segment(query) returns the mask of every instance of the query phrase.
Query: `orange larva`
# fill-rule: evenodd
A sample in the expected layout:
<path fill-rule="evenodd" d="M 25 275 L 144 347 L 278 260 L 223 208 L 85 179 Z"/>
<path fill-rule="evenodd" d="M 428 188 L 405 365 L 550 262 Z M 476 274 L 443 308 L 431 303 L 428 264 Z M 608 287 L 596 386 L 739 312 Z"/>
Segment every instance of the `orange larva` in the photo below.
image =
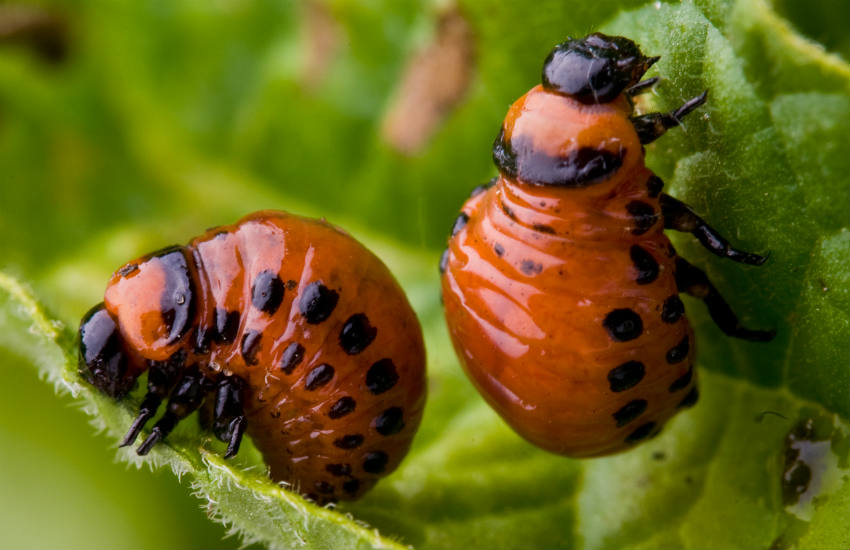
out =
<path fill-rule="evenodd" d="M 263 454 L 273 479 L 288 482 L 319 503 L 359 498 L 382 477 L 395 470 L 407 451 L 420 422 L 425 399 L 425 357 L 420 325 L 403 292 L 383 262 L 350 236 L 329 223 L 273 211 L 264 211 L 247 216 L 235 225 L 211 229 L 185 246 L 172 246 L 131 262 L 116 271 L 108 285 L 104 301 L 86 314 L 80 326 L 80 372 L 95 386 L 116 399 L 129 393 L 139 376 L 147 371 L 147 395 L 122 445 L 131 444 L 165 398 L 168 406 L 137 451 L 144 455 L 182 419 L 200 407 L 203 425 L 228 444 L 227 457 L 237 453 L 243 433 L 247 433 Z"/>
<path fill-rule="evenodd" d="M 597 33 L 557 45 L 544 64 L 542 82 L 511 105 L 492 152 L 500 174 L 487 186 L 476 188 L 457 219 L 441 264 L 445 313 L 454 345 L 465 370 L 484 397 L 517 432 L 543 449 L 570 456 L 593 456 L 617 452 L 658 433 L 664 423 L 680 409 L 695 403 L 698 397 L 694 364 L 694 336 L 678 294 L 684 292 L 704 300 L 714 321 L 730 336 L 756 341 L 771 340 L 773 332 L 745 329 L 704 273 L 676 254 L 663 229 L 692 232 L 715 255 L 759 266 L 766 258 L 737 250 L 683 203 L 661 192 L 664 183 L 644 165 L 644 145 L 656 139 L 706 100 L 702 93 L 671 113 L 634 114 L 632 96 L 648 89 L 657 79 L 639 80 L 657 58 L 647 58 L 631 40 Z"/>

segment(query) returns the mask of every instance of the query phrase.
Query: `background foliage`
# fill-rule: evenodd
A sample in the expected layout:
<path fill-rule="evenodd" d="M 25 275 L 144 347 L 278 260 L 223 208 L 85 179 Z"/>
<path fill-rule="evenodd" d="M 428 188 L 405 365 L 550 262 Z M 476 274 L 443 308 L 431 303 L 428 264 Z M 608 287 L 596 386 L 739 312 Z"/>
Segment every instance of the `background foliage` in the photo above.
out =
<path fill-rule="evenodd" d="M 381 546 L 630 547 L 847 547 L 850 488 L 848 456 L 850 303 L 848 214 L 850 166 L 850 27 L 829 1 L 703 0 L 673 4 L 627 0 L 515 2 L 460 0 L 456 6 L 441 2 L 186 2 L 87 2 L 44 4 L 64 23 L 67 51 L 51 61 L 26 44 L 0 42 L 0 263 L 0 361 L 4 382 L 0 387 L 0 543 L 4 546 L 135 546 L 230 547 L 238 543 L 204 515 L 221 518 L 261 546 Z M 675 238 L 678 251 L 705 269 L 749 325 L 778 328 L 778 339 L 768 346 L 729 340 L 710 324 L 700 302 L 685 302 L 699 334 L 702 398 L 699 406 L 680 416 L 655 440 L 624 455 L 580 462 L 549 455 L 521 441 L 483 403 L 458 368 L 443 325 L 435 266 L 449 225 L 470 189 L 493 175 L 489 149 L 508 104 L 539 80 L 540 63 L 554 42 L 597 29 L 625 34 L 662 59 L 652 71 L 663 79 L 643 108 L 669 109 L 708 87 L 709 105 L 647 150 L 649 164 L 677 195 L 743 248 L 771 252 L 771 262 L 759 269 L 721 262 L 684 237 Z M 112 448 L 129 420 L 132 403 L 115 404 L 91 393 L 76 377 L 73 334 L 80 315 L 100 298 L 109 273 L 126 260 L 264 207 L 327 217 L 350 230 L 382 256 L 406 288 L 424 326 L 429 355 L 430 399 L 422 429 L 403 467 L 362 501 L 334 511 L 318 508 L 264 480 L 258 456 L 249 448 L 230 464 L 219 460 L 216 445 L 186 425 L 149 459 L 182 474 L 182 485 L 165 469 L 127 469 Z M 403 151 L 386 133 L 388 114 L 399 106 L 408 62 L 438 42 L 448 13 L 467 26 L 460 39 L 474 62 L 461 68 L 468 74 L 421 145 Z M 78 410 L 83 402 L 105 432 L 98 436 Z M 78 397 L 58 396 L 36 374 Z M 10 17 L 0 10 L 0 30 Z"/>

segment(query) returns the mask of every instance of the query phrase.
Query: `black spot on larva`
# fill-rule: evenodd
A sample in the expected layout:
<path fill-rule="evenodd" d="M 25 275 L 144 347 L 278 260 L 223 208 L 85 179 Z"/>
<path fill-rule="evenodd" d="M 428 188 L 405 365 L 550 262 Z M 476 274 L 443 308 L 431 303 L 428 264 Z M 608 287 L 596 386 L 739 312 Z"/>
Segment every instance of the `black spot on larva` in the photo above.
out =
<path fill-rule="evenodd" d="M 641 235 L 647 232 L 655 224 L 658 219 L 658 215 L 652 206 L 644 202 L 635 200 L 630 202 L 626 206 L 626 210 L 632 217 L 633 226 L 631 230 L 632 234 L 637 235 Z"/>
<path fill-rule="evenodd" d="M 634 443 L 646 438 L 651 434 L 656 425 L 655 422 L 649 422 L 638 427 L 625 438 L 625 443 Z"/>
<path fill-rule="evenodd" d="M 531 260 L 523 260 L 520 266 L 521 271 L 525 274 L 530 276 L 538 274 L 542 271 L 542 265 Z"/>
<path fill-rule="evenodd" d="M 378 395 L 387 391 L 394 387 L 399 379 L 396 368 L 393 362 L 390 358 L 384 358 L 372 364 L 367 372 L 365 381 L 368 389 L 373 395 Z"/>
<path fill-rule="evenodd" d="M 550 234 L 555 234 L 555 230 L 551 227 L 543 224 L 533 224 L 532 229 L 539 232 Z"/>
<path fill-rule="evenodd" d="M 193 280 L 183 247 L 173 246 L 154 253 L 149 256 L 150 261 L 158 260 L 165 275 L 164 288 L 160 298 L 160 305 L 163 322 L 169 333 L 167 344 L 173 344 L 182 338 L 192 327 L 195 311 L 195 301 Z"/>
<path fill-rule="evenodd" d="M 270 417 L 276 419 L 281 417 L 281 413 L 279 410 L 275 410 L 270 412 Z"/>
<path fill-rule="evenodd" d="M 270 270 L 264 270 L 258 274 L 254 280 L 252 288 L 252 303 L 255 308 L 271 315 L 275 313 L 281 304 L 284 294 L 284 284 L 276 273 Z"/>
<path fill-rule="evenodd" d="M 503 212 L 507 217 L 514 221 L 516 221 L 516 217 L 512 209 L 509 207 L 503 202 L 501 202 L 500 205 Z"/>
<path fill-rule="evenodd" d="M 403 410 L 399 407 L 391 407 L 382 412 L 375 420 L 375 429 L 382 435 L 387 436 L 395 434 L 402 430 L 404 426 L 403 417 Z"/>
<path fill-rule="evenodd" d="M 451 232 L 451 237 L 456 236 L 465 226 L 469 220 L 469 216 L 465 213 L 461 212 L 455 220 L 452 227 Z"/>
<path fill-rule="evenodd" d="M 368 347 L 374 340 L 377 334 L 377 328 L 373 327 L 364 313 L 357 313 L 348 318 L 341 330 L 339 336 L 339 343 L 343 350 L 349 355 L 354 355 L 358 354 Z"/>
<path fill-rule="evenodd" d="M 612 392 L 621 392 L 630 389 L 639 383 L 645 375 L 645 365 L 639 361 L 631 360 L 616 367 L 609 371 L 608 376 L 609 385 Z"/>
<path fill-rule="evenodd" d="M 692 379 L 693 375 L 693 367 L 690 367 L 686 373 L 678 378 L 671 384 L 669 388 L 669 392 L 675 392 L 683 389 L 687 387 L 690 383 Z"/>
<path fill-rule="evenodd" d="M 333 378 L 335 371 L 331 365 L 324 363 L 313 368 L 308 374 L 305 381 L 305 387 L 308 391 L 312 391 L 328 383 Z"/>
<path fill-rule="evenodd" d="M 494 247 L 494 251 L 498 257 L 502 257 L 503 256 L 505 251 L 504 247 L 500 244 L 495 242 Z"/>
<path fill-rule="evenodd" d="M 351 396 L 346 396 L 341 398 L 332 405 L 327 415 L 332 419 L 337 419 L 346 416 L 355 410 L 356 404 L 355 400 Z"/>
<path fill-rule="evenodd" d="M 388 455 L 382 451 L 374 451 L 376 452 L 371 452 L 365 455 L 363 463 L 363 470 L 368 473 L 379 474 L 384 471 L 388 462 Z"/>
<path fill-rule="evenodd" d="M 260 348 L 260 344 L 262 335 L 259 331 L 249 330 L 243 335 L 240 348 L 243 359 L 247 365 L 255 365 L 258 363 L 257 354 Z"/>
<path fill-rule="evenodd" d="M 216 308 L 215 312 L 216 332 L 214 340 L 218 343 L 225 344 L 234 342 L 240 323 L 240 315 L 238 311 L 233 311 L 229 312 L 222 308 Z"/>
<path fill-rule="evenodd" d="M 332 484 L 325 481 L 317 481 L 314 485 L 315 489 L 320 493 L 325 494 L 330 494 L 334 492 L 334 487 Z"/>
<path fill-rule="evenodd" d="M 684 313 L 684 305 L 678 295 L 672 295 L 664 301 L 661 317 L 663 322 L 670 324 L 677 322 L 681 318 Z"/>
<path fill-rule="evenodd" d="M 354 495 L 358 492 L 360 485 L 360 481 L 357 479 L 351 479 L 345 482 L 344 482 L 342 486 L 344 491 L 350 495 Z"/>
<path fill-rule="evenodd" d="M 450 249 L 446 248 L 441 255 L 439 263 L 439 271 L 441 275 L 444 274 L 447 268 L 449 257 L 449 250 Z"/>
<path fill-rule="evenodd" d="M 313 368 L 308 374 L 305 381 L 305 387 L 308 391 L 312 391 L 328 383 L 333 377 L 335 373 L 334 367 L 326 363 L 323 363 Z"/>
<path fill-rule="evenodd" d="M 662 190 L 664 184 L 662 180 L 657 175 L 653 175 L 647 180 L 646 184 L 649 196 L 652 198 L 658 197 Z"/>
<path fill-rule="evenodd" d="M 576 188 L 581 188 L 606 180 L 619 169 L 626 155 L 626 148 L 621 148 L 615 152 L 603 148 L 587 147 L 572 150 L 565 155 L 552 156 L 536 147 L 533 139 L 526 135 L 513 136 L 509 142 L 505 140 L 503 128 L 493 145 L 493 160 L 503 174 L 530 184 Z"/>
<path fill-rule="evenodd" d="M 324 321 L 331 315 L 337 304 L 340 295 L 336 291 L 329 289 L 320 281 L 314 281 L 305 288 L 302 293 L 299 302 L 300 311 L 309 324 L 318 324 Z"/>
<path fill-rule="evenodd" d="M 333 443 L 337 448 L 344 449 L 352 449 L 356 448 L 362 444 L 364 440 L 364 436 L 359 434 L 349 434 L 336 439 Z"/>
<path fill-rule="evenodd" d="M 615 309 L 608 314 L 603 322 L 604 326 L 613 340 L 623 342 L 637 338 L 642 334 L 643 328 L 642 321 L 639 315 L 631 309 L 624 308 L 622 309 Z"/>
<path fill-rule="evenodd" d="M 139 269 L 137 264 L 129 264 L 122 267 L 117 272 L 120 276 L 125 277 Z"/>
<path fill-rule="evenodd" d="M 630 250 L 630 256 L 634 266 L 638 274 L 636 278 L 637 284 L 647 284 L 651 283 L 657 279 L 659 272 L 659 265 L 653 256 L 643 248 L 638 245 L 633 245 Z"/>
<path fill-rule="evenodd" d="M 286 282 L 286 289 L 291 291 L 295 289 L 297 286 L 297 282 L 291 279 Z"/>
<path fill-rule="evenodd" d="M 488 183 L 476 186 L 471 192 L 469 198 L 472 198 L 478 195 L 491 188 L 498 181 L 498 177 L 493 177 Z"/>
<path fill-rule="evenodd" d="M 350 464 L 328 464 L 325 466 L 325 470 L 334 476 L 339 477 L 343 476 L 347 476 L 351 474 L 351 468 Z"/>
<path fill-rule="evenodd" d="M 668 351 L 666 355 L 666 361 L 670 364 L 675 364 L 684 360 L 688 355 L 690 348 L 689 339 L 686 334 L 679 343 Z"/>
<path fill-rule="evenodd" d="M 296 367 L 302 362 L 305 350 L 301 344 L 296 342 L 291 342 L 284 351 L 282 356 L 280 369 L 286 374 L 291 374 Z"/>
<path fill-rule="evenodd" d="M 690 407 L 697 403 L 699 397 L 699 393 L 697 388 L 695 385 L 691 390 L 680 402 L 677 406 L 677 408 L 683 408 Z"/>
<path fill-rule="evenodd" d="M 646 411 L 648 404 L 647 400 L 637 399 L 629 402 L 613 414 L 617 427 L 621 427 L 632 421 Z"/>
<path fill-rule="evenodd" d="M 214 331 L 207 327 L 199 326 L 196 328 L 193 347 L 195 353 L 204 355 L 209 353 Z"/>
<path fill-rule="evenodd" d="M 673 245 L 669 244 L 667 248 L 667 255 L 672 258 L 677 256 L 677 253 Z"/>

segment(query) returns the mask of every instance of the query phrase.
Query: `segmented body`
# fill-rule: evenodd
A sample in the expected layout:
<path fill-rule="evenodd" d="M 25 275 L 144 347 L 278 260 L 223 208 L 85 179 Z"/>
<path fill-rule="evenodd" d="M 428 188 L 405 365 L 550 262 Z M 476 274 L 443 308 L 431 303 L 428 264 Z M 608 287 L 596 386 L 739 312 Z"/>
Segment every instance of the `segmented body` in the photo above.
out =
<path fill-rule="evenodd" d="M 488 187 L 478 189 L 463 207 L 449 241 L 442 282 L 446 316 L 455 348 L 468 375 L 488 402 L 521 435 L 547 450 L 576 457 L 613 453 L 657 433 L 678 408 L 696 400 L 693 334 L 686 318 L 674 275 L 676 254 L 664 233 L 659 198 L 661 183 L 643 163 L 643 149 L 631 121 L 632 104 L 623 96 L 609 103 L 587 105 L 537 86 L 512 105 L 493 151 L 502 173 Z M 560 185 L 540 184 L 555 179 Z"/>
<path fill-rule="evenodd" d="M 358 498 L 381 477 L 394 470 L 405 455 L 420 421 L 425 399 L 425 364 L 421 328 L 400 287 L 380 260 L 351 237 L 327 223 L 268 210 L 248 216 L 235 225 L 211 229 L 184 247 L 174 247 L 131 263 L 115 273 L 105 294 L 105 309 L 117 320 L 126 349 L 136 358 L 129 365 L 139 373 L 153 362 L 179 361 L 181 369 L 196 365 L 209 381 L 238 376 L 244 383 L 244 411 L 249 435 L 265 457 L 274 479 L 288 482 L 320 502 Z"/>

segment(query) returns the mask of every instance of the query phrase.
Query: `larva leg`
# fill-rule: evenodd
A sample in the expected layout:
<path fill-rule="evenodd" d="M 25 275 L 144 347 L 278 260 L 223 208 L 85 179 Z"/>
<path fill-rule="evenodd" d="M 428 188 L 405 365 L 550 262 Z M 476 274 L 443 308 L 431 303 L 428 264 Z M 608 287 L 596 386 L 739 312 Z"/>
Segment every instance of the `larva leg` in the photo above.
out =
<path fill-rule="evenodd" d="M 140 406 L 138 415 L 132 424 L 119 446 L 123 447 L 133 444 L 144 425 L 154 416 L 162 401 L 168 394 L 174 384 L 179 370 L 183 367 L 184 355 L 182 351 L 177 353 L 166 362 L 153 362 L 148 371 L 147 392 Z"/>
<path fill-rule="evenodd" d="M 639 95 L 649 90 L 659 81 L 659 77 L 653 77 L 648 79 L 641 81 L 630 87 L 625 90 L 625 94 L 629 96 L 634 96 Z"/>
<path fill-rule="evenodd" d="M 692 233 L 705 248 L 717 255 L 738 262 L 753 265 L 762 265 L 768 257 L 742 251 L 735 248 L 714 229 L 710 226 L 689 207 L 682 202 L 666 194 L 661 194 L 660 199 L 661 210 L 664 218 L 665 228 L 679 231 Z"/>
<path fill-rule="evenodd" d="M 752 330 L 741 326 L 739 320 L 730 307 L 717 290 L 711 283 L 705 273 L 680 257 L 676 259 L 675 276 L 678 290 L 703 300 L 708 308 L 711 317 L 717 326 L 727 335 L 745 340 L 766 342 L 772 340 L 775 335 L 775 331 Z"/>
<path fill-rule="evenodd" d="M 653 142 L 662 135 L 669 129 L 679 125 L 683 117 L 688 114 L 701 105 L 706 101 L 707 91 L 687 101 L 679 108 L 669 113 L 650 113 L 630 118 L 642 144 L 647 144 Z"/>
<path fill-rule="evenodd" d="M 137 449 L 137 455 L 146 455 L 156 443 L 162 440 L 173 430 L 177 423 L 197 409 L 202 403 L 205 396 L 209 391 L 209 383 L 196 367 L 191 367 L 184 371 L 170 395 L 165 413 L 157 422 L 149 435 Z"/>
<path fill-rule="evenodd" d="M 228 449 L 223 457 L 230 458 L 236 455 L 239 449 L 242 437 L 247 426 L 247 421 L 244 413 L 243 394 L 245 385 L 241 378 L 234 376 L 230 376 L 221 380 L 218 384 L 215 391 L 215 402 L 213 412 L 212 430 L 219 439 L 228 443 Z"/>

